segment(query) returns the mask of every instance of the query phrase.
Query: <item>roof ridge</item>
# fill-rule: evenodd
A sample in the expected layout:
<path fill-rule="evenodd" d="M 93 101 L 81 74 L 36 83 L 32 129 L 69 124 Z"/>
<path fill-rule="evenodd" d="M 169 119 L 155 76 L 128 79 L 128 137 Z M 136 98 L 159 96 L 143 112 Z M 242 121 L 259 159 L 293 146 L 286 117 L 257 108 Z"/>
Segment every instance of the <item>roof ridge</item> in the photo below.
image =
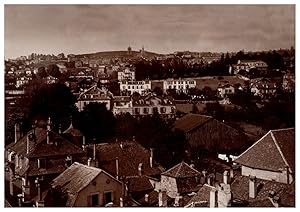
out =
<path fill-rule="evenodd" d="M 237 160 L 247 152 L 260 142 L 268 135 L 271 131 L 267 132 L 266 134 L 253 144 L 246 150 L 242 153 L 235 159 L 233 160 L 236 161 Z"/>
<path fill-rule="evenodd" d="M 180 165 L 180 164 L 181 163 L 177 164 L 169 169 L 162 173 L 160 174 L 163 174 L 167 173 L 176 168 Z"/>
<path fill-rule="evenodd" d="M 175 177 L 178 177 L 179 171 L 180 171 L 182 167 L 184 162 L 182 161 L 180 164 L 178 169 L 175 175 Z"/>
<path fill-rule="evenodd" d="M 281 131 L 288 130 L 296 129 L 293 127 L 289 127 L 291 128 L 283 128 L 271 130 L 269 131 L 273 132 Z"/>
<path fill-rule="evenodd" d="M 274 142 L 276 147 L 277 147 L 277 149 L 279 152 L 286 165 L 288 166 L 290 170 L 288 171 L 292 172 L 292 171 L 289 164 L 288 163 L 282 151 L 281 150 L 281 149 L 278 144 L 276 139 L 272 132 L 273 131 L 270 132 L 273 142 Z"/>

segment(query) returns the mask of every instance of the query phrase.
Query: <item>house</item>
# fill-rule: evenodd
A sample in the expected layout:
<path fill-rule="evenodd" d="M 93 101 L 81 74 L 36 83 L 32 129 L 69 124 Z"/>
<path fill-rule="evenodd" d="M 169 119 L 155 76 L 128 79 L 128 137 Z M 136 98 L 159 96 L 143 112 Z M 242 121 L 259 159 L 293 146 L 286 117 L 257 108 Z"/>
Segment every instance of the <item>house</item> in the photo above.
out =
<path fill-rule="evenodd" d="M 49 118 L 46 129 L 34 126 L 25 136 L 21 137 L 20 131 L 20 127 L 17 123 L 15 126 L 15 142 L 8 145 L 5 149 L 5 155 L 9 171 L 9 190 L 11 196 L 16 196 L 21 191 L 23 201 L 29 201 L 37 195 L 36 179 L 42 181 L 41 188 L 43 190 L 49 186 L 49 182 L 65 170 L 69 166 L 71 165 L 73 161 L 80 161 L 85 156 L 85 152 L 80 148 L 53 131 L 51 129 L 52 124 L 50 118 Z"/>
<path fill-rule="evenodd" d="M 171 198 L 175 198 L 182 195 L 193 192 L 198 191 L 200 183 L 200 181 L 201 173 L 186 163 L 185 162 L 181 162 L 168 170 L 162 173 L 161 174 L 161 189 L 162 191 L 166 191 L 167 195 L 171 197 Z"/>
<path fill-rule="evenodd" d="M 251 71 L 250 70 L 250 69 L 265 70 L 269 67 L 268 66 L 264 61 L 258 60 L 238 60 L 237 64 L 235 65 L 234 66 L 234 74 L 240 73 L 238 72 L 241 70 L 245 70 L 247 72 Z"/>
<path fill-rule="evenodd" d="M 141 94 L 139 95 L 144 95 L 151 90 L 151 81 L 147 80 L 144 80 L 140 81 L 121 81 L 120 84 L 120 91 L 121 95 L 131 95 L 136 92 L 137 93 Z"/>
<path fill-rule="evenodd" d="M 175 121 L 175 128 L 184 132 L 191 149 L 197 149 L 199 148 L 204 149 L 210 152 L 220 152 L 235 154 L 235 151 L 239 152 L 242 150 L 246 149 L 249 145 L 248 137 L 242 132 L 224 123 L 217 120 L 210 116 L 203 115 L 197 114 L 188 114 Z"/>
<path fill-rule="evenodd" d="M 235 177 L 234 181 L 232 182 L 231 187 L 233 202 L 237 207 L 258 207 L 262 208 L 263 207 L 295 207 L 295 182 L 291 183 L 292 184 L 281 183 L 274 181 L 265 180 L 257 178 L 253 176 L 246 176 L 240 175 Z"/>
<path fill-rule="evenodd" d="M 48 77 L 43 78 L 43 81 L 47 84 L 53 84 L 58 82 L 58 78 L 54 77 L 50 75 L 46 76 Z"/>
<path fill-rule="evenodd" d="M 163 81 L 163 90 L 166 94 L 167 90 L 172 89 L 176 90 L 177 93 L 183 92 L 184 93 L 188 93 L 188 90 L 191 88 L 195 88 L 196 86 L 196 81 L 191 79 L 168 79 Z"/>
<path fill-rule="evenodd" d="M 100 144 L 92 145 L 86 147 L 89 157 L 93 159 L 95 166 L 100 168 L 104 170 L 125 184 L 128 195 L 132 197 L 137 200 L 155 188 L 155 184 L 159 181 L 160 175 L 164 170 L 154 159 L 154 150 L 152 149 L 149 151 L 133 140 L 134 141 L 118 141 L 104 144 Z"/>
<path fill-rule="evenodd" d="M 135 71 L 130 69 L 131 68 L 126 67 L 125 69 L 118 71 L 118 81 L 135 81 Z"/>
<path fill-rule="evenodd" d="M 271 130 L 255 143 L 239 156 L 234 162 L 240 164 L 242 167 L 242 176 L 255 176 L 256 178 L 284 183 L 291 184 L 295 179 L 295 128 L 288 128 L 286 129 Z"/>
<path fill-rule="evenodd" d="M 133 116 L 144 116 L 151 115 L 155 113 L 157 113 L 167 118 L 175 118 L 176 108 L 174 101 L 170 98 L 166 96 L 163 97 L 150 94 L 149 94 L 145 96 L 141 96 L 126 98 L 125 96 L 122 100 L 122 98 L 118 98 L 114 101 L 114 105 L 113 110 L 114 115 L 125 113 L 129 113 Z"/>
<path fill-rule="evenodd" d="M 264 79 L 256 79 L 251 81 L 250 84 L 250 88 L 251 94 L 252 92 L 254 96 L 259 96 L 262 98 L 267 98 L 275 95 L 276 92 L 278 87 L 276 84 L 276 82 L 269 79 L 268 79 L 262 78 Z"/>
<path fill-rule="evenodd" d="M 16 80 L 16 88 L 18 88 L 29 83 L 32 79 L 32 77 L 22 76 L 24 77 L 18 77 Z"/>
<path fill-rule="evenodd" d="M 233 94 L 235 93 L 235 89 L 234 86 L 233 86 L 229 84 L 225 84 L 223 85 L 219 85 L 217 89 L 218 93 L 218 96 L 222 98 L 227 97 L 225 96 Z"/>
<path fill-rule="evenodd" d="M 290 92 L 288 93 L 295 92 L 295 74 L 290 72 L 288 73 L 287 73 L 283 76 L 282 87 L 285 92 Z"/>
<path fill-rule="evenodd" d="M 114 96 L 113 103 L 113 107 L 112 111 L 114 115 L 123 114 L 124 114 L 128 113 L 132 115 L 133 113 L 132 100 L 130 96 Z"/>
<path fill-rule="evenodd" d="M 63 195 L 57 196 L 57 198 L 65 197 L 63 207 L 101 207 L 109 205 L 107 204 L 112 204 L 116 206 L 120 206 L 120 199 L 122 199 L 124 190 L 122 182 L 118 180 L 108 173 L 101 169 L 89 166 L 75 162 L 62 173 L 51 182 L 52 189 L 59 189 Z M 53 207 L 56 203 L 55 201 Z"/>
<path fill-rule="evenodd" d="M 96 84 L 89 89 L 85 91 L 80 94 L 77 100 L 76 106 L 78 107 L 79 111 L 82 111 L 86 105 L 87 105 L 91 103 L 104 103 L 106 106 L 107 110 L 111 110 L 111 104 L 113 96 L 111 92 L 104 88 L 100 89 Z"/>

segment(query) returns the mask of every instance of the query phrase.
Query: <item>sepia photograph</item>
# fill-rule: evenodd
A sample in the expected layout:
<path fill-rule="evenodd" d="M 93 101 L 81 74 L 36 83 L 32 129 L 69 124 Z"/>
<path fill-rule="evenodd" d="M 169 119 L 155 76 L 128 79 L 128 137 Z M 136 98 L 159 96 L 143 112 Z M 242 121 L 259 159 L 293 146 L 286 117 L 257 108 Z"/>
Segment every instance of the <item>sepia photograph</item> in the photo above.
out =
<path fill-rule="evenodd" d="M 295 74 L 296 4 L 106 4 L 38 4 L 4 4 L 4 62 L 3 129 L 4 133 L 3 202 L 5 208 L 33 207 L 44 208 L 50 207 L 119 208 L 137 207 L 150 208 L 228 208 L 232 207 L 251 208 L 295 208 L 296 159 L 295 148 Z"/>

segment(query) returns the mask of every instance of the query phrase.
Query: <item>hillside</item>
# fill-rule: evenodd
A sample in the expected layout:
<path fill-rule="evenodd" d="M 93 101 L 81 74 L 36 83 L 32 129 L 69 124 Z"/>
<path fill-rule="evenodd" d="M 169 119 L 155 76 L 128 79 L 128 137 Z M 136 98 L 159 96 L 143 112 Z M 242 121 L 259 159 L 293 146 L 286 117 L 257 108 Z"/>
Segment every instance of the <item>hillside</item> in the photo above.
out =
<path fill-rule="evenodd" d="M 79 58 L 86 57 L 93 59 L 92 58 L 96 59 L 97 58 L 106 58 L 123 57 L 128 57 L 128 58 L 132 57 L 133 58 L 142 56 L 140 55 L 142 54 L 138 51 L 132 51 L 131 56 L 130 54 L 129 56 L 127 51 L 106 51 L 102 52 L 92 53 L 84 54 L 80 54 L 75 56 Z M 156 53 L 145 51 L 144 53 L 144 57 L 147 58 L 151 58 L 156 57 L 162 55 Z"/>

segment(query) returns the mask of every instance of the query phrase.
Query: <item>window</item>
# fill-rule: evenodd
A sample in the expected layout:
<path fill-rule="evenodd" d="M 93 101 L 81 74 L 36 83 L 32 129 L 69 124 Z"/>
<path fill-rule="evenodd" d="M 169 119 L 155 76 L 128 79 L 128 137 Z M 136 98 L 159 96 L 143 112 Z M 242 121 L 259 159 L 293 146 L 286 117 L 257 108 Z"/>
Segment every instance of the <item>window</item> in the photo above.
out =
<path fill-rule="evenodd" d="M 99 195 L 98 194 L 94 194 L 92 195 L 91 196 L 91 202 L 92 200 L 91 205 L 92 207 L 99 206 Z"/>
<path fill-rule="evenodd" d="M 149 108 L 144 108 L 143 112 L 144 114 L 148 114 L 149 112 Z"/>
<path fill-rule="evenodd" d="M 47 168 L 46 167 L 46 159 L 45 158 L 42 158 L 38 159 L 38 168 L 43 169 Z"/>
<path fill-rule="evenodd" d="M 105 192 L 104 195 L 104 201 L 105 205 L 111 202 L 113 202 L 112 196 L 112 192 Z"/>
<path fill-rule="evenodd" d="M 129 89 L 131 89 L 129 85 L 128 88 Z"/>
<path fill-rule="evenodd" d="M 153 113 L 158 113 L 158 108 L 156 107 L 153 108 Z"/>
<path fill-rule="evenodd" d="M 165 107 L 161 107 L 160 110 L 161 113 L 166 113 L 166 108 Z"/>
<path fill-rule="evenodd" d="M 140 108 L 135 108 L 135 114 L 139 114 L 140 112 Z"/>

